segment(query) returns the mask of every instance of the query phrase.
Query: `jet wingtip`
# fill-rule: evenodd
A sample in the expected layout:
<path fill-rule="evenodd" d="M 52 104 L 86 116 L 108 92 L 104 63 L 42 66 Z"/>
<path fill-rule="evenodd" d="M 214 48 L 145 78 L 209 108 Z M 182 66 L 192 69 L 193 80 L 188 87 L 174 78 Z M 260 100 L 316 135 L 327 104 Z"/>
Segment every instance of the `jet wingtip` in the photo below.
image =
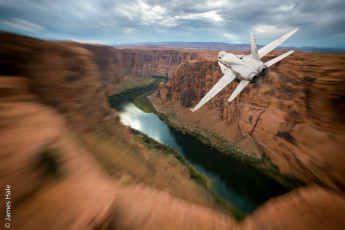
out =
<path fill-rule="evenodd" d="M 297 31 L 301 28 L 297 27 L 291 31 L 292 33 L 293 34 L 297 32 Z"/>
<path fill-rule="evenodd" d="M 193 109 L 189 109 L 193 112 L 195 112 L 195 110 Z"/>

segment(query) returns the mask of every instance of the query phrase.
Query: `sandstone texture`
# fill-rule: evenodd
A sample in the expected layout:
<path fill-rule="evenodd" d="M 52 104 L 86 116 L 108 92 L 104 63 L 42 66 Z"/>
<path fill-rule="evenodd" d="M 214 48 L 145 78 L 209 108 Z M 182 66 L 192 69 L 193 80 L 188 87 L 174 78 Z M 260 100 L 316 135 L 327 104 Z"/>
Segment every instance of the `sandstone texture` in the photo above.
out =
<path fill-rule="evenodd" d="M 0 224 L 11 223 L 10 229 L 140 229 L 177 229 L 185 226 L 190 229 L 208 229 L 212 226 L 218 226 L 222 229 L 230 229 L 237 224 L 231 215 L 224 215 L 204 206 L 194 204 L 172 196 L 170 192 L 162 191 L 142 185 L 125 186 L 123 181 L 110 176 L 91 152 L 83 143 L 85 134 L 91 136 L 106 122 L 115 127 L 117 134 L 111 137 L 116 143 L 122 141 L 121 152 L 110 152 L 115 155 L 129 154 L 125 159 L 134 162 L 139 171 L 155 174 L 154 165 L 144 147 L 132 137 L 129 129 L 120 124 L 115 111 L 110 109 L 101 83 L 101 79 L 92 54 L 77 43 L 63 42 L 48 42 L 1 32 L 0 37 L 0 150 L 0 187 L 4 189 L 10 187 L 10 209 L 4 203 L 0 210 L 1 217 L 10 215 L 11 221 L 1 218 Z M 179 190 L 189 187 L 191 194 L 195 185 L 189 183 L 186 175 L 187 180 L 183 180 L 184 185 Z M 169 161 L 161 160 L 165 170 L 170 170 Z M 172 169 L 183 175 L 186 171 L 176 166 Z M 107 148 L 110 143 L 104 142 L 100 148 Z M 168 191 L 175 188 L 169 188 L 169 184 L 164 185 Z M 146 172 L 144 166 L 150 169 Z M 167 176 L 162 172 L 162 177 Z"/>
<path fill-rule="evenodd" d="M 271 68 L 269 74 L 257 84 L 250 84 L 231 104 L 226 101 L 239 83 L 233 82 L 199 110 L 194 113 L 187 111 L 196 104 L 223 75 L 216 61 L 191 61 L 185 62 L 180 65 L 171 81 L 166 84 L 161 84 L 157 94 L 156 104 L 160 104 L 161 108 L 174 112 L 180 117 L 181 124 L 193 130 L 202 132 L 203 129 L 208 129 L 242 148 L 252 145 L 253 137 L 258 146 L 252 150 L 258 154 L 254 157 L 260 157 L 260 149 L 278 166 L 282 173 L 289 175 L 305 183 L 316 183 L 345 193 L 345 131 L 344 115 L 345 111 L 344 91 L 345 83 L 345 54 L 309 54 L 297 52 Z M 270 55 L 265 59 L 270 59 L 274 55 Z"/>
<path fill-rule="evenodd" d="M 137 173 L 143 172 L 148 176 L 157 171 L 150 152 L 134 139 L 129 130 L 120 124 L 115 111 L 109 108 L 103 85 L 105 81 L 117 81 L 115 76 L 111 77 L 103 71 L 134 71 L 117 62 L 128 60 L 119 58 L 112 62 L 105 62 L 103 70 L 97 60 L 102 60 L 103 56 L 79 44 L 70 42 L 48 42 L 6 33 L 0 33 L 0 186 L 3 190 L 7 185 L 11 185 L 11 229 L 193 229 L 342 229 L 344 222 L 342 215 L 345 211 L 345 200 L 340 188 L 343 181 L 340 177 L 342 159 L 332 152 L 338 149 L 337 145 L 325 153 L 329 159 L 317 152 L 311 156 L 331 164 L 328 174 L 323 172 L 325 177 L 309 164 L 304 164 L 321 180 L 320 184 L 329 185 L 329 190 L 316 184 L 297 189 L 291 193 L 270 200 L 239 224 L 231 216 L 202 205 L 195 204 L 172 195 L 171 189 L 165 182 L 164 177 L 169 174 L 161 173 L 162 181 L 153 180 L 152 184 L 160 182 L 164 188 L 160 190 L 143 184 L 126 185 L 128 177 L 116 178 L 119 173 L 127 175 L 126 167 L 133 164 Z M 214 121 L 222 121 L 224 127 L 233 122 L 240 122 L 241 116 L 231 116 L 231 107 L 224 103 L 220 106 L 221 98 L 216 98 L 211 107 L 204 110 L 205 115 L 185 116 L 187 109 L 201 97 L 203 92 L 196 90 L 192 76 L 199 77 L 194 73 L 190 73 L 189 87 L 195 91 L 185 89 L 176 93 L 185 92 L 181 106 L 180 97 L 169 89 L 176 81 L 176 77 L 167 85 L 161 85 L 160 94 L 164 103 L 179 106 L 183 119 L 203 119 L 211 110 Z M 337 123 L 339 127 L 331 124 L 340 116 L 331 109 L 316 113 L 301 113 L 300 125 L 319 130 L 321 141 L 325 132 L 331 133 L 334 143 L 338 143 L 338 137 L 342 137 L 342 122 Z M 327 100 L 320 103 L 315 94 L 326 94 L 340 105 L 342 101 L 338 99 L 340 86 L 337 71 L 333 71 L 334 83 L 317 78 L 312 82 L 320 88 L 309 88 L 308 98 L 310 111 L 316 108 L 333 108 Z M 220 73 L 213 61 L 199 62 L 193 61 L 200 69 L 199 78 L 205 70 L 209 79 L 202 90 L 206 91 Z M 115 176 L 106 172 L 104 167 L 92 152 L 99 152 L 107 155 L 106 160 L 110 163 L 116 160 L 121 163 L 115 170 Z M 168 162 L 168 158 L 158 158 L 163 166 L 161 170 L 183 175 L 184 169 Z M 254 137 L 261 122 L 262 114 L 252 118 L 248 117 L 255 126 L 252 133 Z M 106 123 L 117 132 L 112 133 L 110 128 L 102 131 L 113 134 L 103 143 L 104 134 L 98 132 Z M 183 186 L 178 188 L 180 193 L 196 191 L 185 179 Z M 241 110 L 245 103 L 240 101 L 246 95 L 241 95 L 236 103 L 243 116 L 246 110 Z M 7 210 L 3 202 L 0 212 L 2 227 Z M 142 52 L 126 50 L 117 50 L 122 57 L 130 56 L 130 52 Z M 319 81 L 325 82 L 333 90 L 328 95 Z M 271 108 L 273 118 L 277 109 L 271 106 L 279 102 L 270 102 L 265 109 Z M 181 73 L 181 67 L 195 71 L 191 64 L 183 63 L 177 73 Z M 289 131 L 296 145 L 300 143 L 297 133 Z M 315 125 L 310 127 L 301 122 L 306 117 Z M 105 52 L 114 52 L 112 47 L 97 47 Z M 257 101 L 258 108 L 262 107 L 260 100 L 254 96 L 247 97 Z M 246 94 L 250 95 L 259 89 L 252 86 Z M 267 81 L 270 85 L 278 84 L 270 76 Z M 311 162 L 306 153 L 300 161 Z M 176 185 L 180 183 L 177 176 L 171 178 Z M 111 145 L 117 145 L 117 151 L 108 154 L 112 150 Z M 306 148 L 312 139 L 306 138 L 304 144 Z M 277 136 L 275 140 L 285 139 L 283 134 Z M 204 60 L 213 58 L 205 53 Z M 165 66 L 164 62 L 158 61 L 158 66 Z M 82 143 L 91 138 L 90 145 Z M 339 182 L 337 186 L 333 185 L 334 178 Z M 164 57 L 154 57 L 158 60 L 164 60 Z M 138 73 L 143 72 L 138 65 Z M 275 94 L 267 89 L 269 95 Z"/>
<path fill-rule="evenodd" d="M 345 201 L 344 196 L 316 185 L 313 185 L 297 189 L 285 195 L 271 199 L 260 207 L 251 215 L 241 223 L 241 229 L 312 229 L 342 229 L 344 225 L 342 214 L 345 209 Z"/>
<path fill-rule="evenodd" d="M 5 33 L 0 33 L 0 40 L 1 47 L 0 56 L 0 75 L 15 76 L 25 77 L 28 83 L 28 87 L 33 93 L 39 97 L 39 101 L 47 105 L 52 106 L 66 117 L 70 124 L 79 130 L 93 130 L 97 125 L 109 111 L 109 106 L 99 78 L 98 70 L 92 59 L 92 54 L 76 43 L 64 42 L 48 42 L 26 37 L 25 38 L 13 34 Z M 6 95 L 6 90 L 1 92 Z"/>
<path fill-rule="evenodd" d="M 7 92 L 0 97 L 0 141 L 1 155 L 0 185 L 3 189 L 10 185 L 10 206 L 9 212 L 1 206 L 0 214 L 4 217 L 9 214 L 12 221 L 6 221 L 2 218 L 0 224 L 10 223 L 10 229 L 42 229 L 47 228 L 56 230 L 65 229 L 199 229 L 209 229 L 213 227 L 220 229 L 233 229 L 237 224 L 231 216 L 218 213 L 209 208 L 184 201 L 161 191 L 141 185 L 125 186 L 118 181 L 103 172 L 100 165 L 90 153 L 75 136 L 64 116 L 52 107 L 42 104 L 37 96 L 30 94 L 28 80 L 24 77 L 0 76 L 0 86 L 1 92 Z M 111 122 L 122 131 L 122 136 L 127 136 L 131 133 L 121 125 L 114 115 L 102 118 Z M 132 138 L 126 143 L 128 150 L 138 145 Z M 139 152 L 144 150 L 142 146 L 137 146 Z"/>
<path fill-rule="evenodd" d="M 82 46 L 94 54 L 94 60 L 99 70 L 102 82 L 107 94 L 110 95 L 119 93 L 119 91 L 114 90 L 112 86 L 116 85 L 122 82 L 141 79 L 148 79 L 152 76 L 158 76 L 170 78 L 173 76 L 177 67 L 181 62 L 186 60 L 207 59 L 210 52 L 206 51 L 177 49 L 178 50 L 156 49 L 151 50 L 145 49 L 125 49 L 115 48 L 108 46 L 86 45 Z"/>

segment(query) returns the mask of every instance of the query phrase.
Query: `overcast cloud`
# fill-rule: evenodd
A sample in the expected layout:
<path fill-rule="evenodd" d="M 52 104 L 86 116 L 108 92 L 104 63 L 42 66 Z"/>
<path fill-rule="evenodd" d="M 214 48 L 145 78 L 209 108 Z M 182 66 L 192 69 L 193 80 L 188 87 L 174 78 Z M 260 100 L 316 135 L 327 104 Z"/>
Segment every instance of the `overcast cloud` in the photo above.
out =
<path fill-rule="evenodd" d="M 308 46 L 345 48 L 345 0 L 308 0 L 304 1 L 294 0 L 279 1 L 267 0 L 261 2 L 254 0 L 237 1 L 233 0 L 208 0 L 204 1 L 198 0 L 189 1 L 183 0 L 126 0 L 72 0 L 0 0 L 0 30 L 4 30 L 46 39 L 67 39 L 79 41 L 114 44 L 141 42 L 176 41 L 200 41 L 236 43 L 249 43 L 249 32 L 253 31 L 256 35 L 257 44 L 265 44 L 271 41 L 296 27 L 300 27 L 299 31 L 283 44 L 287 46 Z"/>

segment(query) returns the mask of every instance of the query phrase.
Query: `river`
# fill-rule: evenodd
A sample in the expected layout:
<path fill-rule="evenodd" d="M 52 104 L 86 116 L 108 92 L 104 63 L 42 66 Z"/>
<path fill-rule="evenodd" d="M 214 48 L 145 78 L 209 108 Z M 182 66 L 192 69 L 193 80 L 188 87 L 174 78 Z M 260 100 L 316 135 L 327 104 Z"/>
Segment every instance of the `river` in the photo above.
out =
<path fill-rule="evenodd" d="M 134 129 L 138 130 L 159 142 L 175 148 L 186 160 L 192 166 L 200 173 L 203 174 L 211 180 L 211 188 L 217 195 L 231 203 L 245 214 L 251 213 L 261 204 L 270 198 L 288 192 L 285 188 L 278 183 L 255 168 L 222 153 L 204 144 L 194 137 L 175 130 L 169 127 L 153 113 L 145 113 L 129 101 L 123 101 L 116 106 L 120 117 L 120 121 L 124 124 Z"/>

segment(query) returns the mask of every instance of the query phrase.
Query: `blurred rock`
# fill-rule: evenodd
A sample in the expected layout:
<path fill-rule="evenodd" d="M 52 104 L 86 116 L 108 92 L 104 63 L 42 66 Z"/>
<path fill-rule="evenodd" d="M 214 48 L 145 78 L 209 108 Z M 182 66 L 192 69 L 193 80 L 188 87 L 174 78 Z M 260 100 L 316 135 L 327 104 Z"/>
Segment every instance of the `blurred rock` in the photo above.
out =
<path fill-rule="evenodd" d="M 343 229 L 344 224 L 343 213 L 345 209 L 345 201 L 344 197 L 330 190 L 315 185 L 300 188 L 283 196 L 274 198 L 270 200 L 260 207 L 242 223 L 241 229 L 270 229 L 274 230 L 283 229 Z"/>
<path fill-rule="evenodd" d="M 6 95 L 2 94 L 0 98 L 0 147 L 1 151 L 0 172 L 0 185 L 3 190 L 7 184 L 11 186 L 11 212 L 12 216 L 11 229 L 41 229 L 50 225 L 49 229 L 85 229 L 102 221 L 105 217 L 106 212 L 115 198 L 114 185 L 101 171 L 99 166 L 85 149 L 76 141 L 74 137 L 66 127 L 67 123 L 64 118 L 51 107 L 41 104 L 39 98 L 29 94 L 30 89 L 29 81 L 25 78 L 0 76 L 0 86 L 1 92 L 6 92 Z M 3 207 L 1 209 L 1 216 L 5 216 Z"/>
<path fill-rule="evenodd" d="M 207 229 L 214 224 L 229 228 L 235 224 L 233 218 L 217 213 L 213 213 L 213 210 L 178 199 L 165 192 L 139 185 L 126 188 L 103 171 L 101 165 L 77 138 L 81 134 L 95 130 L 105 121 L 119 123 L 119 118 L 115 110 L 109 108 L 101 83 L 99 72 L 93 61 L 93 56 L 78 44 L 67 42 L 49 42 L 7 33 L 0 33 L 0 40 L 0 150 L 0 187 L 4 190 L 8 184 L 11 189 L 11 208 L 8 212 L 11 216 L 11 229 L 92 229 L 119 228 L 115 226 L 132 227 L 139 229 L 161 229 L 162 225 L 174 229 L 186 226 L 190 228 Z M 127 144 L 127 149 L 140 148 L 139 152 L 146 150 L 131 137 Z M 131 135 L 129 129 L 121 125 L 117 125 L 118 132 L 124 136 Z M 6 209 L 1 208 L 0 215 L 5 218 Z M 180 218 L 183 212 L 186 217 Z M 5 224 L 1 217 L 1 225 Z M 147 217 L 151 212 L 152 218 Z"/>
<path fill-rule="evenodd" d="M 314 185 L 298 189 L 289 194 L 270 200 L 241 223 L 237 223 L 230 215 L 222 214 L 214 210 L 179 199 L 166 192 L 140 185 L 125 185 L 106 174 L 101 165 L 81 142 L 80 135 L 96 132 L 104 121 L 119 124 L 117 112 L 109 108 L 102 83 L 108 82 L 118 82 L 125 79 L 117 78 L 127 72 L 145 77 L 151 74 L 170 76 L 174 69 L 168 66 L 179 64 L 181 60 L 198 58 L 213 59 L 209 54 L 168 51 L 143 51 L 115 50 L 110 47 L 83 46 L 73 42 L 49 42 L 7 33 L 0 33 L 0 185 L 2 189 L 11 184 L 11 229 L 226 229 L 341 229 L 344 223 L 341 214 L 345 212 L 345 205 L 343 193 L 343 160 L 339 152 L 339 140 L 343 140 L 343 123 L 339 119 L 339 112 L 343 112 L 341 94 L 343 87 L 337 71 L 325 71 L 325 78 L 319 77 L 312 66 L 301 65 L 308 74 L 307 78 L 299 71 L 287 72 L 290 77 L 279 76 L 284 80 L 280 83 L 272 77 L 286 72 L 286 68 L 281 63 L 264 82 L 271 88 L 252 86 L 232 105 L 226 105 L 223 98 L 230 96 L 222 94 L 214 99 L 201 117 L 213 112 L 213 120 L 239 124 L 243 132 L 255 137 L 270 155 L 271 159 L 278 163 L 282 170 L 311 183 L 316 182 L 333 190 Z M 182 112 L 199 100 L 204 91 L 208 90 L 220 75 L 217 65 L 211 61 L 194 61 L 181 64 L 173 80 L 167 84 L 160 86 L 160 98 L 166 103 L 172 101 L 180 106 Z M 144 152 L 145 148 L 132 138 L 123 145 Z M 130 135 L 129 129 L 117 124 L 116 131 L 122 136 L 121 141 Z M 296 155 L 291 157 L 292 153 L 284 152 L 284 145 L 296 151 Z M 300 54 L 294 61 L 306 62 L 305 54 Z M 278 149 L 270 150 L 268 143 L 273 140 Z M 179 114 L 183 119 L 195 119 L 196 115 L 191 116 Z M 224 93 L 229 95 L 235 85 L 231 85 Z M 265 131 L 261 125 L 264 121 L 269 124 Z M 266 131 L 267 140 L 258 138 Z M 2 206 L 0 214 L 3 218 L 6 211 Z M 261 114 L 262 110 L 270 115 L 270 119 Z M 316 140 L 323 145 L 312 147 Z M 316 57 L 314 63 L 325 64 Z M 333 140 L 331 147 L 325 136 Z M 336 63 L 341 71 L 343 62 Z M 322 100 L 316 100 L 319 94 L 323 95 Z M 272 92 L 276 88 L 285 90 Z M 144 161 L 149 157 L 143 157 L 139 159 Z M 329 60 L 327 55 L 321 60 Z M 111 74 L 119 68 L 119 73 Z M 234 105 L 239 113 L 234 113 Z M 298 113 L 288 113 L 292 109 Z M 296 68 L 297 63 L 290 68 Z M 311 76 L 316 79 L 310 81 Z"/>
<path fill-rule="evenodd" d="M 97 68 L 93 61 L 93 55 L 76 43 L 68 42 L 48 42 L 32 38 L 6 33 L 0 33 L 0 42 L 1 46 L 0 55 L 0 75 L 25 77 L 27 79 L 29 91 L 33 94 L 38 95 L 42 102 L 53 107 L 65 116 L 70 123 L 75 128 L 82 131 L 91 130 L 97 126 L 97 125 L 109 111 L 109 107 L 100 80 Z"/>

